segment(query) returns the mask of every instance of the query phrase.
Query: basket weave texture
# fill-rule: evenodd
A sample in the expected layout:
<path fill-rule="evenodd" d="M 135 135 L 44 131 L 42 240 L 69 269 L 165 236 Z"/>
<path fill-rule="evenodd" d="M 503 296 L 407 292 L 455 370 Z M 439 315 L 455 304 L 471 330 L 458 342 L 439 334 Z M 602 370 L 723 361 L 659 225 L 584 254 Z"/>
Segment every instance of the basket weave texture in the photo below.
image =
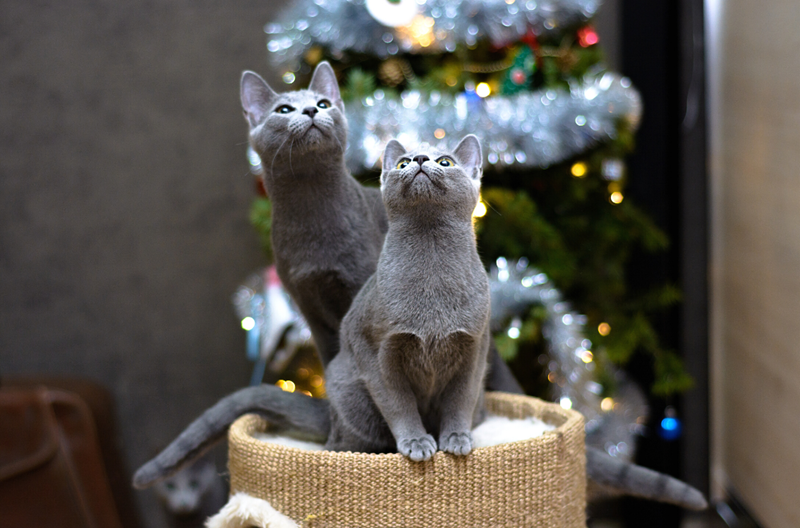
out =
<path fill-rule="evenodd" d="M 242 416 L 232 425 L 229 432 L 229 467 L 231 479 L 231 493 L 242 492 L 267 501 L 279 511 L 307 528 L 355 528 L 532 527 L 585 528 L 586 485 L 585 468 L 584 422 L 581 414 L 532 397 L 499 393 L 487 393 L 486 404 L 491 413 L 512 418 L 537 417 L 558 427 L 537 438 L 473 450 L 470 455 L 462 458 L 438 451 L 430 461 L 418 463 L 398 454 L 373 454 L 304 450 L 267 443 L 254 438 L 253 434 L 267 430 L 268 422 L 255 415 Z"/>

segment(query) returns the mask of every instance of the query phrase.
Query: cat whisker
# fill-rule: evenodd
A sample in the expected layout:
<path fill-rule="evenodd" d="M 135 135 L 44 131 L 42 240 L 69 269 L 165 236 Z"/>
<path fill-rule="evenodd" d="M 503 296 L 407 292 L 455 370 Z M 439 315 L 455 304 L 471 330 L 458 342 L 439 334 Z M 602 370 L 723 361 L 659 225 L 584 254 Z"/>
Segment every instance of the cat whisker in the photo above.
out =
<path fill-rule="evenodd" d="M 290 144 L 289 158 L 290 168 L 293 178 L 294 176 L 294 175 L 292 163 L 292 149 L 294 140 L 293 138 Z"/>
<path fill-rule="evenodd" d="M 290 138 L 288 136 L 279 147 L 276 151 L 271 164 L 270 170 L 270 174 L 272 174 L 274 169 L 274 164 L 278 154 L 279 153 L 281 149 Z"/>

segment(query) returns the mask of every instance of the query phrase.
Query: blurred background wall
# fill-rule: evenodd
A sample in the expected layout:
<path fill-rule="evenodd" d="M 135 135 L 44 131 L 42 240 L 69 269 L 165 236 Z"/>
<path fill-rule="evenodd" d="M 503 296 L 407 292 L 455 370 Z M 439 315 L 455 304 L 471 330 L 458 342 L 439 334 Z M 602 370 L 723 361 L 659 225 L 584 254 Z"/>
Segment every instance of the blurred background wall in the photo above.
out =
<path fill-rule="evenodd" d="M 800 317 L 800 87 L 800 34 L 795 30 L 800 17 L 800 4 L 794 0 L 777 0 L 767 4 L 745 0 L 706 0 L 710 52 L 712 208 L 713 289 L 712 342 L 713 477 L 718 497 L 728 491 L 737 495 L 765 527 L 776 528 L 800 527 L 800 503 L 797 499 L 800 482 Z"/>
<path fill-rule="evenodd" d="M 225 394 L 247 384 L 251 367 L 244 357 L 244 338 L 229 302 L 236 285 L 263 263 L 257 238 L 247 219 L 254 186 L 245 160 L 246 138 L 238 95 L 240 71 L 251 68 L 276 81 L 267 67 L 263 25 L 284 2 L 269 0 L 129 2 L 74 0 L 67 2 L 0 2 L 0 327 L 0 377 L 52 374 L 90 378 L 110 388 L 115 396 L 127 466 L 133 470 L 167 444 L 191 420 Z M 612 65 L 617 66 L 619 53 L 617 0 L 608 0 L 597 23 Z M 147 527 L 166 526 L 160 510 L 150 492 L 135 492 Z"/>
<path fill-rule="evenodd" d="M 133 470 L 175 436 L 193 418 L 225 394 L 248 383 L 250 367 L 244 356 L 244 339 L 229 299 L 238 283 L 263 264 L 258 240 L 247 219 L 254 184 L 245 159 L 246 131 L 239 101 L 239 79 L 242 69 L 254 69 L 269 76 L 262 25 L 281 3 L 267 0 L 131 2 L 76 0 L 68 2 L 0 2 L 0 303 L 0 376 L 54 374 L 92 378 L 114 391 L 128 467 Z M 136 492 L 147 526 L 163 526 L 160 511 L 150 492 Z"/>

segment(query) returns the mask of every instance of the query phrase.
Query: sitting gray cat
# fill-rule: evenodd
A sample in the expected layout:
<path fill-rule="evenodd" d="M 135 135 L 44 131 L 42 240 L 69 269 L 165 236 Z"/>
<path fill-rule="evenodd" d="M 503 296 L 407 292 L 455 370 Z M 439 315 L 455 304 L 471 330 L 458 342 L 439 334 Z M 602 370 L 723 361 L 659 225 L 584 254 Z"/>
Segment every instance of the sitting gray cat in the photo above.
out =
<path fill-rule="evenodd" d="M 478 138 L 469 134 L 451 154 L 425 146 L 408 152 L 394 139 L 386 147 L 381 179 L 383 199 L 389 217 L 389 228 L 376 272 L 357 295 L 341 326 L 341 351 L 327 368 L 327 391 L 331 406 L 332 426 L 326 447 L 331 450 L 373 452 L 398 451 L 415 461 L 426 460 L 436 452 L 437 440 L 440 450 L 463 456 L 472 450 L 471 428 L 483 419 L 483 384 L 491 335 L 489 330 L 490 302 L 488 277 L 478 255 L 471 214 L 478 202 L 482 157 Z"/>

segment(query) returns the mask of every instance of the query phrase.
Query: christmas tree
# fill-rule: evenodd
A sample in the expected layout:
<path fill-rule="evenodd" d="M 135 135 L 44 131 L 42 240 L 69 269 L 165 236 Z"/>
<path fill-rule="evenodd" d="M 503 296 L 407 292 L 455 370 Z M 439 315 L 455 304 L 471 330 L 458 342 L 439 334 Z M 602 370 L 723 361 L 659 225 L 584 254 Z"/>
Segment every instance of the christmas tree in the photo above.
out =
<path fill-rule="evenodd" d="M 666 236 L 625 195 L 625 155 L 631 151 L 641 111 L 640 98 L 628 79 L 608 70 L 591 19 L 600 6 L 599 0 L 427 0 L 296 0 L 277 19 L 265 27 L 269 59 L 289 89 L 305 87 L 316 63 L 328 59 L 338 74 L 350 128 L 346 159 L 351 172 L 367 184 L 377 183 L 380 156 L 388 139 L 397 138 L 404 144 L 444 143 L 452 147 L 467 132 L 480 136 L 486 158 L 481 202 L 474 214 L 481 253 L 500 292 L 503 283 L 515 282 L 502 306 L 492 304 L 497 347 L 529 393 L 552 396 L 578 408 L 590 418 L 600 410 L 609 411 L 615 389 L 614 365 L 624 365 L 637 352 L 651 355 L 655 373 L 654 393 L 665 396 L 686 389 L 691 383 L 677 354 L 662 347 L 650 320 L 653 313 L 680 300 L 679 290 L 668 284 L 651 291 L 632 291 L 626 280 L 626 265 L 632 250 L 661 251 L 667 247 Z M 269 198 L 258 198 L 250 214 L 269 252 Z M 523 291 L 535 291 L 537 298 L 522 296 Z M 261 160 L 251 158 L 256 173 Z"/>

